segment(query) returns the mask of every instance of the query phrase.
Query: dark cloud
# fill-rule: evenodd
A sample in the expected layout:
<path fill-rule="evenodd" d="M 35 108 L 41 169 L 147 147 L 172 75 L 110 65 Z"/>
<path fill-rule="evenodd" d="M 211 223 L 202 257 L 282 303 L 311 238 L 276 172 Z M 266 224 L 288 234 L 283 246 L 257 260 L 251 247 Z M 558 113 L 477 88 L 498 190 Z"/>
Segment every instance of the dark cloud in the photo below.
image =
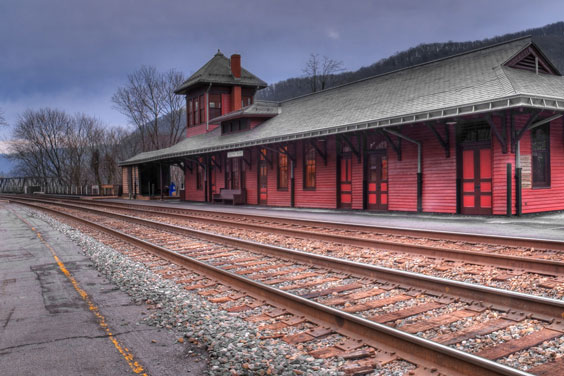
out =
<path fill-rule="evenodd" d="M 558 21 L 564 7 L 560 1 L 450 1 L 446 0 L 414 1 L 358 1 L 314 0 L 310 1 L 238 0 L 221 1 L 153 0 L 3 0 L 0 4 L 0 105 L 11 123 L 24 108 L 46 106 L 58 107 L 70 112 L 81 111 L 97 116 L 107 123 L 124 123 L 124 118 L 111 107 L 110 96 L 128 75 L 143 64 L 155 65 L 161 70 L 176 68 L 188 75 L 205 63 L 219 47 L 226 54 L 241 52 L 244 66 L 269 83 L 299 75 L 310 53 L 315 52 L 343 61 L 347 69 L 355 69 L 420 43 L 453 40 L 474 40 L 539 26 Z"/>

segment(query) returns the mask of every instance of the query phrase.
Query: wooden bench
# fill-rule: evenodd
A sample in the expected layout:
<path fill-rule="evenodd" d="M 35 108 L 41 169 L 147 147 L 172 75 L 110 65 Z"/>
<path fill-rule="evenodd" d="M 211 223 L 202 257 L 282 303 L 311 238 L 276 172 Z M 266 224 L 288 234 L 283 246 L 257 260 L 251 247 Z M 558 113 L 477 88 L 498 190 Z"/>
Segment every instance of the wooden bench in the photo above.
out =
<path fill-rule="evenodd" d="M 229 189 L 221 188 L 219 193 L 213 194 L 213 202 L 221 202 L 223 203 L 230 202 L 234 205 L 239 204 L 246 204 L 246 191 L 243 189 Z"/>

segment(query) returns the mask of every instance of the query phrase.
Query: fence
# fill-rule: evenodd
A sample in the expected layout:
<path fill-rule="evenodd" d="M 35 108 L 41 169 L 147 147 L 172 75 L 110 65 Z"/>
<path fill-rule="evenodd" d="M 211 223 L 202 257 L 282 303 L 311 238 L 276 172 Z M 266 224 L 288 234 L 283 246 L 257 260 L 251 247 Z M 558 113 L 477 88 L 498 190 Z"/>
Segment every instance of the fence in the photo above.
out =
<path fill-rule="evenodd" d="M 33 194 L 33 193 L 54 194 L 65 195 L 88 196 L 120 196 L 122 192 L 122 185 L 64 185 L 55 180 L 48 181 L 32 178 L 0 178 L 0 193 Z"/>

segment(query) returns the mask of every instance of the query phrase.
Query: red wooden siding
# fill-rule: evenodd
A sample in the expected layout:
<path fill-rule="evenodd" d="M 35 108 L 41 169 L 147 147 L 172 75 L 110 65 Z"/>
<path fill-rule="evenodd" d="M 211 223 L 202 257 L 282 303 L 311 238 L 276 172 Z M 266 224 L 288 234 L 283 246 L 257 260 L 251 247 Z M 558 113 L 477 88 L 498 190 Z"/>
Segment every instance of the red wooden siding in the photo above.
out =
<path fill-rule="evenodd" d="M 226 93 L 222 93 L 224 94 L 221 94 L 222 108 L 222 115 L 224 115 L 230 112 L 231 112 L 231 95 Z"/>
<path fill-rule="evenodd" d="M 422 142 L 422 155 L 423 188 L 422 195 L 424 212 L 447 213 L 456 213 L 456 151 L 455 134 L 453 126 L 448 126 L 450 141 L 450 157 L 446 158 L 446 152 L 435 135 L 426 127 L 422 125 L 413 131 L 413 138 Z M 436 129 L 445 141 L 446 133 L 443 126 L 437 126 Z"/>
<path fill-rule="evenodd" d="M 315 190 L 304 190 L 303 185 L 303 151 L 302 142 L 297 142 L 297 155 L 298 155 L 295 172 L 295 206 L 307 208 L 336 208 L 336 183 L 337 179 L 336 172 L 336 143 L 334 137 L 330 137 L 327 142 L 327 167 L 322 159 L 316 152 L 316 186 Z"/>
<path fill-rule="evenodd" d="M 457 166 L 457 156 L 455 126 L 449 126 L 450 150 L 450 157 L 446 158 L 445 151 L 432 131 L 421 124 L 404 127 L 402 131 L 406 136 L 422 142 L 423 192 L 423 212 L 455 213 L 457 203 L 456 188 Z M 316 154 L 316 189 L 308 190 L 303 187 L 303 141 L 296 142 L 295 185 L 295 206 L 305 208 L 337 208 L 337 158 L 335 137 L 328 137 L 327 142 L 327 167 L 320 156 Z M 551 183 L 549 188 L 522 188 L 522 205 L 523 213 L 529 213 L 564 209 L 564 123 L 561 118 L 552 122 L 550 128 L 550 151 Z M 402 140 L 402 160 L 398 161 L 397 156 L 390 144 L 387 151 L 388 163 L 388 211 L 417 211 L 417 145 Z M 502 154 L 502 146 L 493 133 L 491 149 L 484 150 L 482 157 L 490 158 L 484 166 L 491 163 L 492 191 L 491 205 L 493 215 L 505 215 L 507 211 L 507 177 L 506 166 L 509 162 L 512 166 L 511 178 L 512 194 L 511 201 L 512 213 L 516 214 L 515 159 L 515 154 L 511 152 L 508 143 L 508 153 Z M 286 207 L 291 206 L 291 196 L 290 182 L 287 189 L 278 190 L 277 178 L 278 156 L 270 150 L 268 155 L 272 160 L 272 167 L 268 166 L 268 192 L 267 205 Z M 247 204 L 258 204 L 257 187 L 258 161 L 258 151 L 254 149 L 245 151 L 246 158 L 252 160 L 252 167 L 245 166 Z M 359 161 L 356 155 L 352 155 L 352 208 L 359 210 L 363 207 L 363 198 L 364 160 Z M 186 172 L 186 199 L 192 201 L 204 201 L 204 190 L 196 190 L 195 168 L 194 173 Z M 521 154 L 523 159 L 531 157 L 531 141 L 530 132 L 526 132 L 521 140 Z M 529 114 L 519 114 L 514 117 L 515 128 L 519 130 L 526 124 Z M 216 170 L 216 193 L 224 186 L 225 167 L 220 171 Z M 504 134 L 501 120 L 498 115 L 493 117 L 498 133 Z M 123 171 L 124 193 L 128 193 L 126 168 Z M 439 125 L 436 130 L 446 139 L 445 128 Z M 506 123 L 509 129 L 509 116 Z M 289 166 L 288 176 L 290 180 L 290 170 Z M 398 138 L 391 136 L 396 142 Z M 290 151 L 295 146 L 290 145 Z"/>
<path fill-rule="evenodd" d="M 417 146 L 402 140 L 402 160 L 398 161 L 397 155 L 392 147 L 388 145 L 388 161 L 389 165 L 388 176 L 389 181 L 388 194 L 388 210 L 397 211 L 417 211 Z M 413 137 L 411 128 L 403 133 L 409 137 Z M 394 136 L 390 136 L 396 141 L 398 139 Z"/>
<path fill-rule="evenodd" d="M 205 201 L 205 190 L 203 189 L 200 190 L 196 189 L 196 184 L 197 180 L 196 179 L 197 166 L 194 162 L 193 167 L 193 172 L 190 172 L 190 170 L 186 169 L 185 178 L 185 200 L 190 201 Z"/>
<path fill-rule="evenodd" d="M 288 188 L 284 190 L 278 190 L 277 171 L 278 173 L 278 155 L 272 151 L 268 151 L 272 161 L 272 167 L 268 166 L 268 181 L 267 179 L 268 193 L 267 204 L 270 206 L 290 206 L 291 202 L 290 195 L 290 178 L 291 172 L 290 165 L 290 161 L 288 161 Z"/>

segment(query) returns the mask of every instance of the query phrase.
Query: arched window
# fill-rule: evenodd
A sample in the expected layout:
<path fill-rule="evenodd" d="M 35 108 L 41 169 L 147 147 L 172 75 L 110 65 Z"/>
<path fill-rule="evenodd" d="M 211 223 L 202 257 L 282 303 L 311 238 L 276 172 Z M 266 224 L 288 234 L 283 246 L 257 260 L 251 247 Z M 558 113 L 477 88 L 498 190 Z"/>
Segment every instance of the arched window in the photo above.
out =
<path fill-rule="evenodd" d="M 288 160 L 287 151 L 287 146 L 282 146 L 278 155 L 278 190 L 284 190 L 288 189 Z"/>
<path fill-rule="evenodd" d="M 305 146 L 304 155 L 304 189 L 316 189 L 316 152 L 313 146 L 309 144 Z"/>

